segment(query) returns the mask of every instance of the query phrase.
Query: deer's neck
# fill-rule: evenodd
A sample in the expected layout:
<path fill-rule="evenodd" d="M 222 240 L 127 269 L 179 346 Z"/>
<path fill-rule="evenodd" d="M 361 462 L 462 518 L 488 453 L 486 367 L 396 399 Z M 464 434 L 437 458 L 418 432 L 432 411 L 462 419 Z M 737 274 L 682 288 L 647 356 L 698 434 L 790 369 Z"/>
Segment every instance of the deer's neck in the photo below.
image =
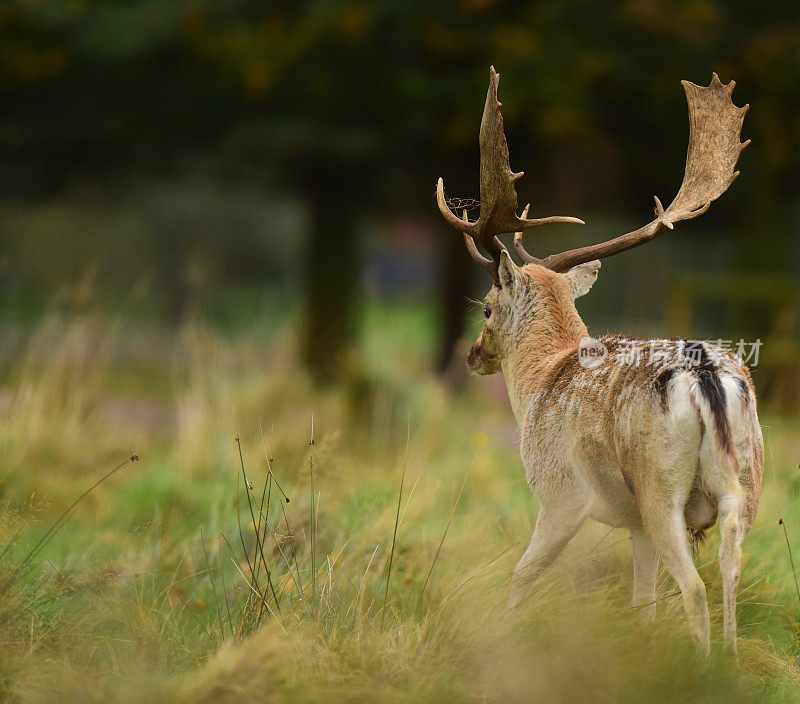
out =
<path fill-rule="evenodd" d="M 548 371 L 564 357 L 572 353 L 577 347 L 581 339 L 589 334 L 587 329 L 574 307 L 570 306 L 571 310 L 563 310 L 559 316 L 549 315 L 541 320 L 536 320 L 523 331 L 513 350 L 501 363 L 507 386 L 510 402 L 519 426 L 521 427 L 533 397 L 547 383 Z"/>

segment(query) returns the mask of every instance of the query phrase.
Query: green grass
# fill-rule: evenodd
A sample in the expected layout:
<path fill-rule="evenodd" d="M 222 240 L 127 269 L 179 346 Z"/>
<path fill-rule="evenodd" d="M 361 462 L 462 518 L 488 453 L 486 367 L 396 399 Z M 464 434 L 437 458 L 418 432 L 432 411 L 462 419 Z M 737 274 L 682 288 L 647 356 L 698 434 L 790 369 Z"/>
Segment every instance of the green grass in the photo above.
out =
<path fill-rule="evenodd" d="M 88 314 L 66 317 L 52 313 L 40 322 L 15 360 L 5 364 L 0 392 L 0 553 L 0 585 L 7 580 L 59 514 L 96 479 L 137 451 L 139 456 L 89 495 L 27 568 L 0 592 L 0 699 L 9 701 L 372 702 L 800 702 L 800 607 L 779 517 L 784 519 L 796 558 L 800 555 L 800 419 L 763 416 L 768 461 L 759 518 L 746 542 L 739 611 L 740 665 L 728 662 L 721 648 L 721 586 L 715 559 L 719 541 L 713 535 L 696 558 L 709 592 L 714 644 L 710 664 L 697 661 L 673 582 L 661 571 L 657 623 L 643 625 L 629 607 L 631 585 L 630 548 L 625 533 L 590 524 L 585 528 L 516 615 L 505 614 L 510 574 L 529 539 L 537 507 L 524 482 L 512 418 L 497 379 L 449 377 L 447 386 L 428 372 L 431 318 L 419 305 L 368 310 L 362 353 L 347 385 L 319 389 L 296 366 L 291 328 L 269 322 L 218 329 L 194 321 L 175 332 Z M 236 436 L 251 489 L 244 487 Z M 267 467 L 290 499 L 285 502 Z"/>

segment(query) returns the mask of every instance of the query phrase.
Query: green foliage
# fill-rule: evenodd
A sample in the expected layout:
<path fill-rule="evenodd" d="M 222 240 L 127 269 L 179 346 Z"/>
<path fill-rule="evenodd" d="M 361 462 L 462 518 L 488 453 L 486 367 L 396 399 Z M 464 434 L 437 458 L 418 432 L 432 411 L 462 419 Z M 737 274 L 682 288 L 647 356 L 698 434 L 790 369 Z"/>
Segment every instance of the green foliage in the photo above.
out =
<path fill-rule="evenodd" d="M 43 221 L 14 233 L 5 276 L 46 287 L 53 278 L 36 268 L 45 260 L 75 277 L 85 266 L 85 254 L 118 275 L 153 267 L 156 287 L 170 299 L 184 295 L 198 261 L 224 282 L 245 276 L 286 275 L 276 263 L 288 231 L 276 202 L 258 214 L 256 200 L 296 194 L 311 201 L 333 188 L 329 237 L 340 223 L 335 210 L 357 219 L 378 211 L 435 218 L 430 196 L 436 175 L 450 173 L 455 195 L 475 196 L 476 131 L 489 63 L 494 63 L 503 76 L 504 111 L 515 168 L 526 168 L 529 176 L 520 185 L 523 199 L 587 212 L 635 205 L 637 217 L 655 192 L 668 199 L 679 183 L 686 119 L 678 79 L 708 82 L 712 70 L 740 82 L 737 99 L 753 104 L 744 132 L 754 143 L 742 162 L 743 177 L 722 216 L 738 243 L 737 267 L 786 269 L 788 198 L 796 193 L 800 130 L 797 119 L 800 63 L 795 47 L 800 21 L 794 5 L 706 0 L 500 2 L 496 0 L 452 0 L 429 3 L 350 0 L 311 2 L 228 0 L 39 0 L 10 0 L 0 10 L 0 83 L 5 89 L 0 146 L 5 156 L 0 178 L 7 217 L 60 194 L 79 212 L 50 212 L 58 227 Z M 254 197 L 240 203 L 242 183 L 255 187 Z M 151 205 L 148 192 L 162 187 L 166 194 Z M 74 220 L 89 212 L 96 223 Z M 111 216 L 97 227 L 104 208 Z M 37 249 L 33 262 L 25 247 Z"/>

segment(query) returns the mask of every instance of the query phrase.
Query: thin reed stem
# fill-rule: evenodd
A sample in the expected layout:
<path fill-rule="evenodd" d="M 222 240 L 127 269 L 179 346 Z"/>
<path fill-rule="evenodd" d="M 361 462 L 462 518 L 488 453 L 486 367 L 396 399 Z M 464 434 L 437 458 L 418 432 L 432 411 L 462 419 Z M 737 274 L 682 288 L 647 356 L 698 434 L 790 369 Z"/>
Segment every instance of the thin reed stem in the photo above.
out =
<path fill-rule="evenodd" d="M 269 520 L 269 514 L 272 480 L 269 474 L 264 485 L 264 490 L 262 490 L 262 497 L 259 506 L 259 510 L 260 514 L 258 518 L 258 523 L 256 527 L 256 533 L 261 536 L 262 546 L 267 531 L 264 529 L 262 534 L 262 515 L 264 516 L 263 520 L 265 521 Z M 258 620 L 260 624 L 263 617 L 263 605 L 261 611 L 259 614 Z M 259 565 L 257 565 L 257 573 L 260 572 Z M 265 502 L 266 500 L 266 512 L 264 512 Z"/>
<path fill-rule="evenodd" d="M 224 639 L 225 636 L 220 605 L 210 564 L 203 533 L 203 528 L 201 525 L 200 530 L 201 541 L 205 559 L 214 597 L 222 638 Z"/>
<path fill-rule="evenodd" d="M 292 570 L 289 562 L 283 550 L 277 537 L 267 521 L 265 521 L 265 525 L 277 547 L 289 574 L 298 590 L 306 612 L 309 617 L 312 615 L 302 590 Z"/>
<path fill-rule="evenodd" d="M 791 567 L 796 587 L 799 605 L 800 603 L 800 584 L 798 583 L 798 579 L 795 567 L 791 548 L 785 523 L 781 517 L 778 524 L 782 526 L 787 546 Z"/>
<path fill-rule="evenodd" d="M 314 481 L 313 448 L 315 443 L 314 436 L 314 416 L 312 413 L 311 418 L 311 433 L 309 443 L 311 449 L 309 455 L 310 479 L 311 504 L 310 508 L 311 514 L 311 524 L 310 528 L 311 534 L 311 552 L 310 556 L 311 560 L 312 598 L 312 604 L 316 604 L 316 518 L 315 514 Z"/>
<path fill-rule="evenodd" d="M 451 509 L 450 515 L 436 552 L 430 568 L 427 574 L 419 594 L 415 609 L 415 613 L 420 605 L 427 585 L 432 574 L 441 551 L 442 547 L 451 525 L 466 483 L 477 456 L 477 450 L 465 475 L 454 503 Z"/>
<path fill-rule="evenodd" d="M 129 463 L 139 461 L 138 453 L 133 453 L 124 461 L 106 473 L 79 496 L 68 507 L 50 527 L 29 552 L 2 587 L 4 589 L 8 588 L 28 565 L 34 557 L 42 551 L 67 521 L 73 509 L 99 486 Z"/>
<path fill-rule="evenodd" d="M 223 590 L 225 601 L 230 633 L 233 638 L 233 620 L 231 614 L 224 568 L 221 551 L 220 538 L 227 544 L 232 555 L 235 555 L 226 537 L 220 532 L 218 535 L 218 556 L 223 586 Z"/>
<path fill-rule="evenodd" d="M 356 612 L 357 612 L 366 578 L 374 558 L 381 544 L 377 543 L 369 560 L 361 580 L 354 604 Z"/>
<path fill-rule="evenodd" d="M 250 484 L 246 473 L 241 446 L 240 436 L 236 435 L 235 439 L 237 446 L 248 505 L 251 517 L 252 524 L 256 534 L 256 542 L 267 577 L 268 584 L 276 604 L 276 607 L 280 613 L 280 605 L 271 579 L 271 575 L 264 553 L 259 530 L 256 525 L 256 521 L 250 489 Z M 257 583 L 257 576 L 253 570 L 253 581 Z M 263 511 L 259 513 L 263 516 Z"/>
<path fill-rule="evenodd" d="M 407 465 L 407 451 L 406 453 L 406 461 L 402 472 L 396 512 L 396 516 L 387 571 L 387 577 L 385 586 L 380 628 L 383 630 L 386 609 L 388 597 L 388 592 L 392 569 L 394 552 L 395 548 L 400 515 L 400 510 L 402 499 L 404 481 Z"/>

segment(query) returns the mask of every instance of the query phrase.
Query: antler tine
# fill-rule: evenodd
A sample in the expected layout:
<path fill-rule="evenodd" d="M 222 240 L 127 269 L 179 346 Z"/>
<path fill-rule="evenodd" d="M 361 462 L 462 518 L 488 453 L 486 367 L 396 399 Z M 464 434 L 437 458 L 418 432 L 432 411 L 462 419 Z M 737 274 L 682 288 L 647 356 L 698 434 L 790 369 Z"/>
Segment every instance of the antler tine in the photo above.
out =
<path fill-rule="evenodd" d="M 472 236 L 465 231 L 463 231 L 464 240 L 468 251 L 473 260 L 493 277 L 495 274 L 495 265 L 493 260 L 486 258 L 479 252 Z M 469 224 L 466 208 L 463 211 L 463 221 L 468 224 Z"/>
<path fill-rule="evenodd" d="M 478 250 L 472 237 L 467 232 L 463 232 L 465 243 L 469 253 L 475 262 L 487 271 L 490 275 L 494 276 L 494 261 L 483 256 Z M 497 246 L 503 250 L 507 248 L 496 236 L 494 239 Z M 463 211 L 463 219 L 465 223 L 469 223 L 466 208 Z"/>
<path fill-rule="evenodd" d="M 524 234 L 524 231 L 530 227 L 547 224 L 562 223 L 585 224 L 584 221 L 578 218 L 567 216 L 553 216 L 537 219 L 527 220 L 527 214 L 531 204 L 528 202 L 520 218 L 527 223 L 535 223 L 514 233 L 514 246 L 521 260 L 525 263 L 533 263 L 539 265 L 543 265 L 543 260 L 536 257 L 530 254 L 525 250 L 522 239 Z"/>
<path fill-rule="evenodd" d="M 517 253 L 521 260 L 526 264 L 541 264 L 541 260 L 529 254 L 525 249 L 522 242 L 523 231 L 521 230 L 514 233 L 514 246 Z M 521 219 L 526 220 L 530 207 L 530 203 L 527 203 L 521 215 Z"/>
<path fill-rule="evenodd" d="M 447 203 L 444 192 L 443 178 L 439 178 L 437 184 L 437 205 L 442 215 L 449 224 L 463 232 L 470 232 L 470 237 L 474 236 L 477 223 L 470 223 L 466 218 L 466 211 L 464 211 L 465 220 L 463 220 L 457 217 L 452 211 Z"/>
<path fill-rule="evenodd" d="M 497 283 L 497 268 L 504 246 L 496 236 L 506 232 L 520 231 L 545 224 L 563 222 L 583 223 L 580 219 L 558 216 L 531 220 L 517 216 L 517 196 L 514 183 L 523 176 L 523 172 L 512 172 L 509 165 L 509 152 L 497 93 L 499 76 L 492 65 L 490 69 L 490 79 L 479 135 L 481 160 L 480 167 L 480 192 L 481 208 L 478 220 L 472 223 L 455 215 L 447 203 L 442 178 L 437 182 L 437 202 L 440 211 L 447 222 L 465 234 L 467 247 L 473 259 L 489 271 Z M 478 244 L 492 257 L 488 260 L 477 251 Z M 491 261 L 491 270 L 486 265 L 487 261 Z"/>
<path fill-rule="evenodd" d="M 739 108 L 730 100 L 735 83 L 722 84 L 715 72 L 709 85 L 703 88 L 688 81 L 682 81 L 688 104 L 690 132 L 684 177 L 681 187 L 669 207 L 664 209 L 659 199 L 655 197 L 655 219 L 643 227 L 605 242 L 549 256 L 542 261 L 543 266 L 556 271 L 564 271 L 575 265 L 607 257 L 648 242 L 682 221 L 693 219 L 706 212 L 712 202 L 724 193 L 739 174 L 735 167 L 742 150 L 750 144 L 749 138 L 743 143 L 739 142 L 744 117 L 750 105 Z"/>

